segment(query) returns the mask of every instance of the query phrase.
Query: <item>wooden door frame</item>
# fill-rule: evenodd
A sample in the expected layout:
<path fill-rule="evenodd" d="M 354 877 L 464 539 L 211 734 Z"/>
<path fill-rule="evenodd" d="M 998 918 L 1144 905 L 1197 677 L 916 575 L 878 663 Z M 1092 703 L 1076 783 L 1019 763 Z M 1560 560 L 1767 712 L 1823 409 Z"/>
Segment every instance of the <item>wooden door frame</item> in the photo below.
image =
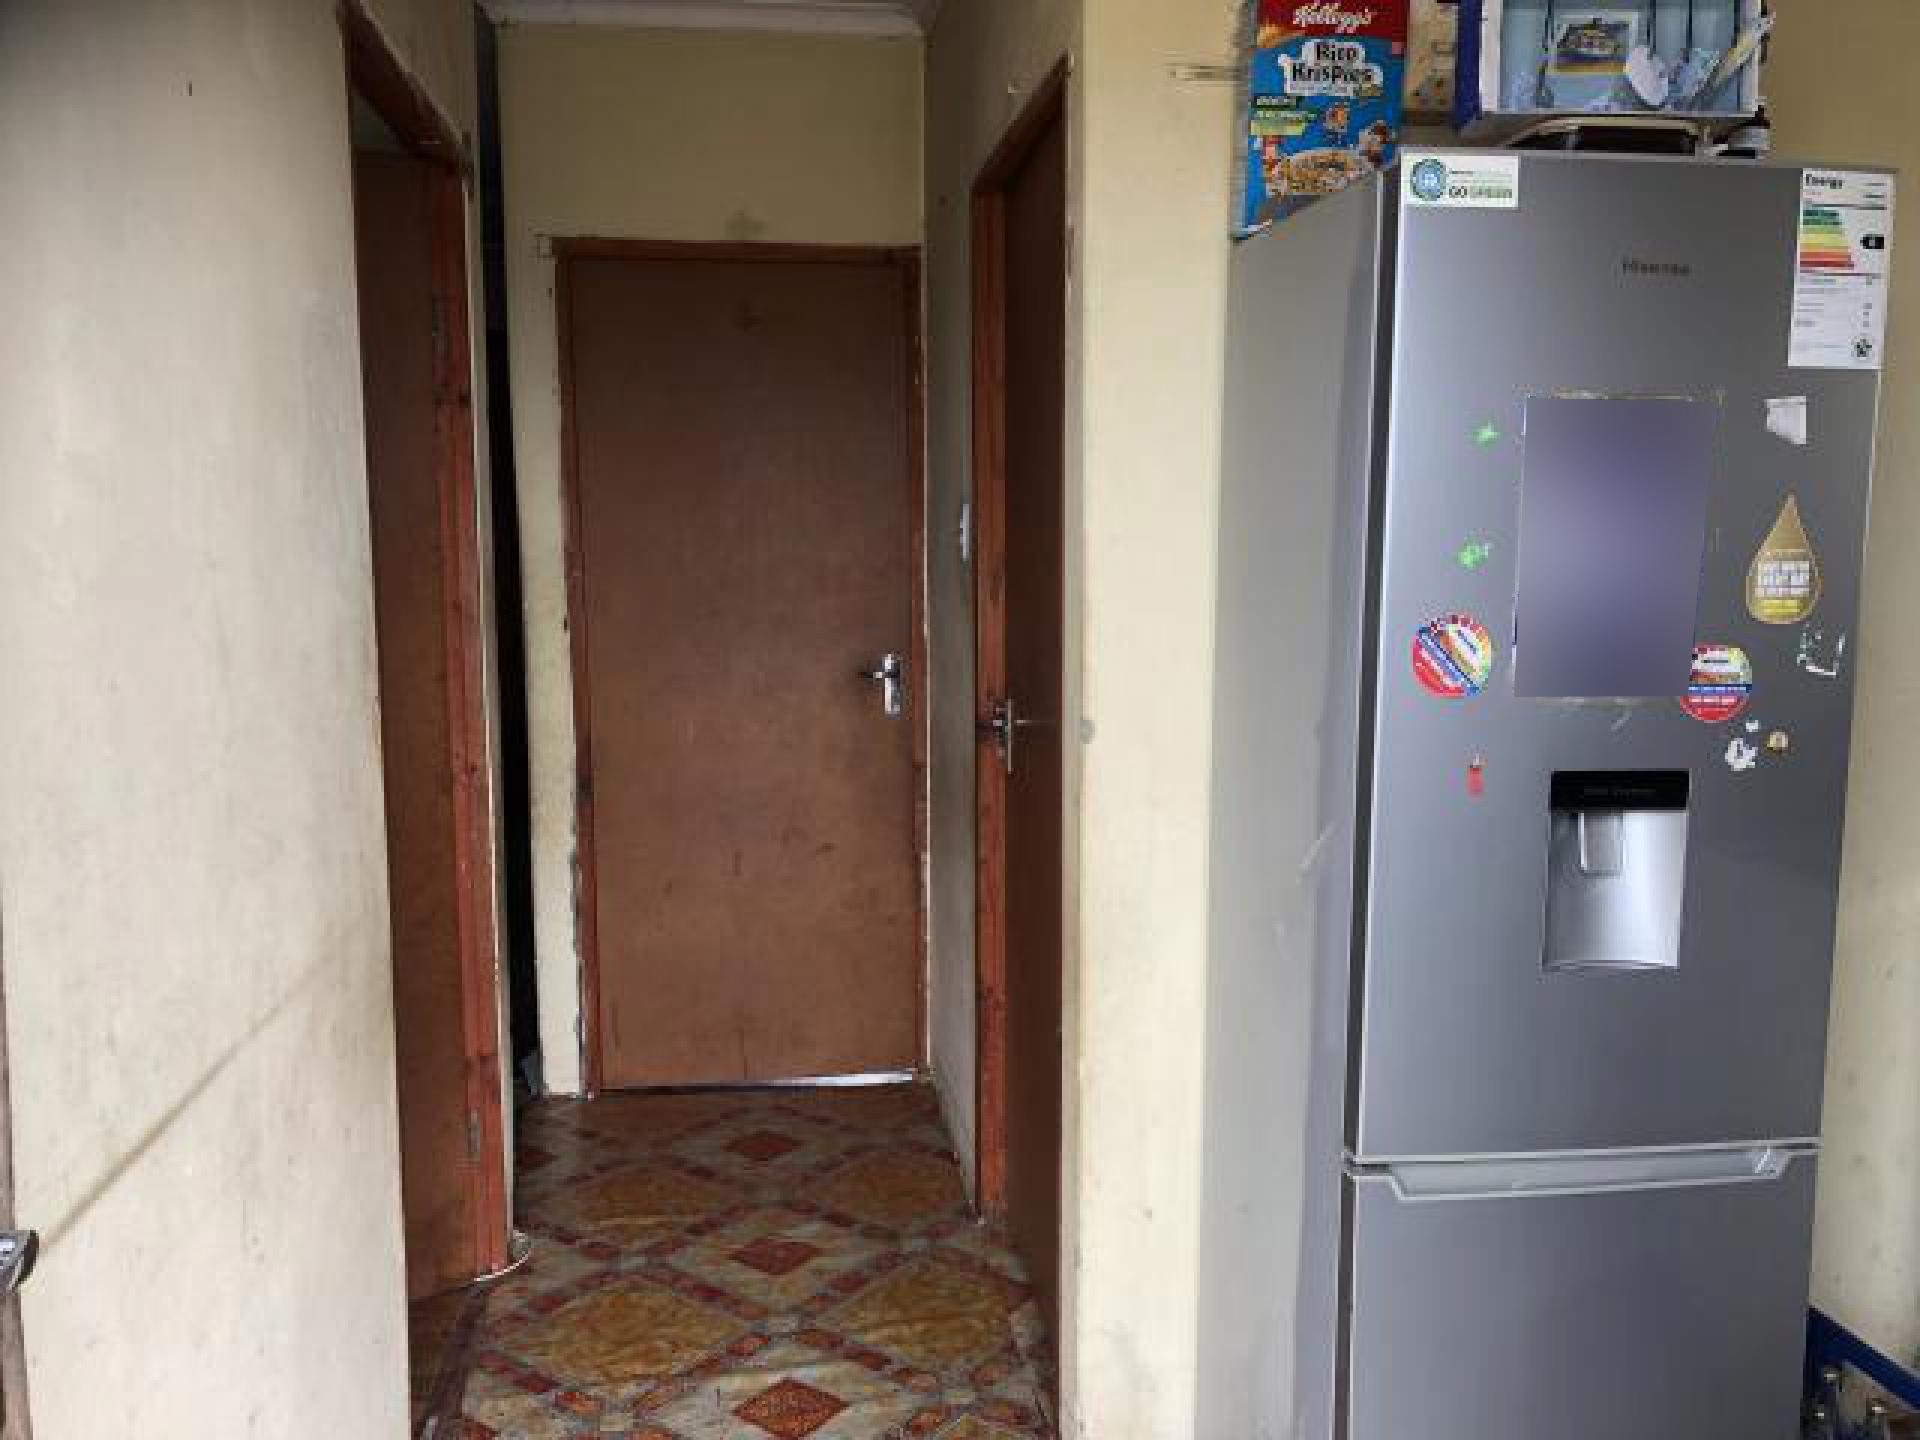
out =
<path fill-rule="evenodd" d="M 436 324 L 434 352 L 434 447 L 442 555 L 442 627 L 445 638 L 456 907 L 474 1217 L 473 1278 L 501 1269 L 510 1258 L 493 853 L 494 836 L 485 679 L 487 645 L 481 579 L 483 572 L 476 472 L 467 250 L 468 189 L 473 174 L 456 133 L 399 61 L 357 0 L 344 0 L 339 9 L 349 90 L 372 106 L 412 156 L 426 165 Z"/>
<path fill-rule="evenodd" d="M 1005 581 L 1006 577 L 1006 194 L 1053 124 L 1066 124 L 1070 62 L 1064 57 L 1048 73 L 981 168 L 971 192 L 972 429 L 976 655 L 974 710 L 976 718 L 976 1203 L 985 1217 L 1003 1219 L 1006 1207 L 1007 1153 L 1007 1086 L 1006 777 L 984 728 L 990 706 L 1004 694 L 1007 682 Z"/>
<path fill-rule="evenodd" d="M 920 1071 L 927 1069 L 928 769 L 927 707 L 925 417 L 920 247 L 664 241 L 622 237 L 553 237 L 562 440 L 561 473 L 565 527 L 566 612 L 570 646 L 575 755 L 575 827 L 583 1089 L 591 1097 L 604 1088 L 604 1043 L 601 1024 L 601 960 L 598 942 L 597 883 L 584 554 L 571 333 L 571 263 L 589 259 L 855 264 L 892 267 L 900 274 L 904 318 L 906 415 L 904 469 L 908 492 L 910 626 L 906 717 L 910 728 L 913 816 L 911 841 L 914 861 L 916 1054 Z"/>

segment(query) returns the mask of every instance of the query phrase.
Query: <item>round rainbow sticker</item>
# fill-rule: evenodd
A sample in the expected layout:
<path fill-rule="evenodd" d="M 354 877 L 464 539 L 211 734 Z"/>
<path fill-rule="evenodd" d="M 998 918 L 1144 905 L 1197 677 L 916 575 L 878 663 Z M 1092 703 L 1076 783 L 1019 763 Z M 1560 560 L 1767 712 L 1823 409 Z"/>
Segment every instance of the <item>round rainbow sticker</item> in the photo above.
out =
<path fill-rule="evenodd" d="M 1495 658 L 1495 645 L 1486 627 L 1470 614 L 1453 613 L 1433 618 L 1420 627 L 1414 637 L 1411 654 L 1415 677 L 1427 691 L 1443 698 L 1456 699 L 1472 696 L 1483 690 L 1491 677 Z"/>

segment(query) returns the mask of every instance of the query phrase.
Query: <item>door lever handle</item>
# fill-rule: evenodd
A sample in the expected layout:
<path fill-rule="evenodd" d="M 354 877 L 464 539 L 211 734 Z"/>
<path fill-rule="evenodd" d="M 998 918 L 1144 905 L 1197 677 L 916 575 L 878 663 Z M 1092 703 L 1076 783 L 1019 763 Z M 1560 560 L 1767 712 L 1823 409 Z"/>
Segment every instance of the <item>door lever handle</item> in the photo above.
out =
<path fill-rule="evenodd" d="M 889 652 L 880 658 L 875 667 L 870 669 L 864 668 L 856 671 L 857 677 L 881 685 L 884 714 L 891 718 L 897 718 L 904 713 L 907 681 L 903 656 L 896 652 Z"/>
<path fill-rule="evenodd" d="M 1005 772 L 1012 776 L 1015 766 L 1016 737 L 1019 731 L 1026 729 L 1044 729 L 1054 725 L 1055 721 L 1018 715 L 1014 700 L 1010 696 L 991 703 L 987 716 L 979 722 L 978 729 L 982 735 L 990 738 L 998 751 Z"/>
<path fill-rule="evenodd" d="M 18 1291 L 30 1276 L 37 1261 L 40 1237 L 32 1230 L 0 1231 L 0 1298 L 10 1296 Z"/>

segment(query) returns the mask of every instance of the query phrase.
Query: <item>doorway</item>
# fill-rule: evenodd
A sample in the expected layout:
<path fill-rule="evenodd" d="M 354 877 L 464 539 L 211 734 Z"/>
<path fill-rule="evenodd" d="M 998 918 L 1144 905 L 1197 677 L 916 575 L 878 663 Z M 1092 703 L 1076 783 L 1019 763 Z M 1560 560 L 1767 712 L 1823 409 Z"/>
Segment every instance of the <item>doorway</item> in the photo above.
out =
<path fill-rule="evenodd" d="M 399 1128 L 407 1292 L 417 1310 L 507 1263 L 508 1237 L 486 724 L 479 525 L 475 485 L 467 297 L 465 176 L 454 137 L 357 8 L 342 11 L 348 73 L 369 514 L 386 811 Z M 432 1372 L 433 1360 L 416 1355 L 415 1373 Z"/>
<path fill-rule="evenodd" d="M 923 1069 L 923 539 L 917 251 L 578 239 L 555 241 L 568 516 L 569 623 L 573 655 L 586 1068 L 588 1090 L 899 1076 Z"/>
<path fill-rule="evenodd" d="M 1062 1100 L 1064 487 L 1067 242 L 1066 191 L 1066 71 L 1063 64 L 1049 77 L 984 167 L 973 194 L 974 490 L 978 544 L 976 609 L 978 1044 L 979 1197 L 985 1213 L 1004 1222 L 1031 1278 L 1051 1335 L 1058 1335 Z"/>

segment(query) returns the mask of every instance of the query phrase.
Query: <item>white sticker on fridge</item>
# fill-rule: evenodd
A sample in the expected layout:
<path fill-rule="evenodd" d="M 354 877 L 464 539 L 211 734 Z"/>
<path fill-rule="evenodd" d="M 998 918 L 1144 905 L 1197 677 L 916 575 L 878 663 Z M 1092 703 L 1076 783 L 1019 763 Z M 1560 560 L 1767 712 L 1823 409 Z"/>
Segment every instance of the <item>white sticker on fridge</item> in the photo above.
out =
<path fill-rule="evenodd" d="M 1442 154 L 1407 152 L 1401 163 L 1404 201 L 1410 209 L 1457 208 L 1490 209 L 1518 209 L 1520 195 L 1521 163 L 1520 156 L 1459 153 Z"/>
<path fill-rule="evenodd" d="M 1861 172 L 1810 169 L 1804 172 L 1798 227 L 1796 280 L 1791 327 L 1789 365 L 1793 368 L 1879 370 L 1883 365 L 1895 196 L 1894 176 Z"/>

